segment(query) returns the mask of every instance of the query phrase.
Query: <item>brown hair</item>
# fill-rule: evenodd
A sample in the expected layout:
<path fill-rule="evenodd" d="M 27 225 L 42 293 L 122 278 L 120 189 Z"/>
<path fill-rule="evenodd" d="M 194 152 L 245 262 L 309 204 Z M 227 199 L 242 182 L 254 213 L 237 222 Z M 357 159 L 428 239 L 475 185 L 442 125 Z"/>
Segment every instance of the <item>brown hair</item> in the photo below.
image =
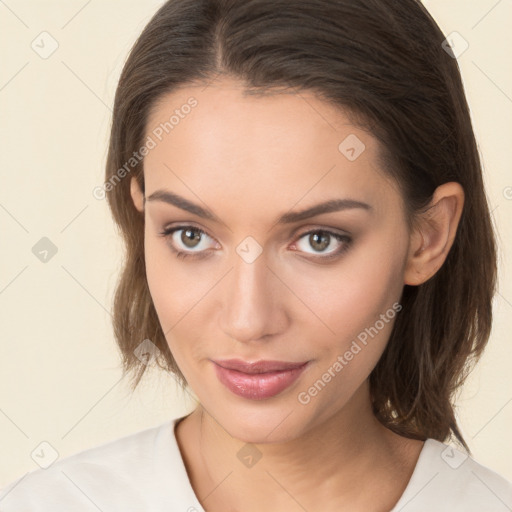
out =
<path fill-rule="evenodd" d="M 178 87 L 207 82 L 222 74 L 243 81 L 250 93 L 256 94 L 281 90 L 310 91 L 347 112 L 381 141 L 383 168 L 398 182 L 406 204 L 409 226 L 429 202 L 436 187 L 448 181 L 460 182 L 465 192 L 465 202 L 454 243 L 441 269 L 421 286 L 403 286 L 402 306 L 384 353 L 369 377 L 373 410 L 380 422 L 395 432 L 408 438 L 446 440 L 451 434 L 470 453 L 456 422 L 453 403 L 455 394 L 484 349 L 490 335 L 496 279 L 496 241 L 482 179 L 481 165 L 457 61 L 443 49 L 444 34 L 418 0 L 241 0 L 169 0 L 157 11 L 133 46 L 122 71 L 116 92 L 106 172 L 108 202 L 126 245 L 126 258 L 114 298 L 113 321 L 115 336 L 122 353 L 124 373 L 132 373 L 134 389 L 147 368 L 133 353 L 143 339 L 150 339 L 160 351 L 158 365 L 174 373 L 184 387 L 186 383 L 169 350 L 151 298 L 146 279 L 143 242 L 144 218 L 131 202 L 129 178 L 119 179 L 119 171 L 143 144 L 148 116 L 158 100 Z M 144 191 L 143 159 L 131 171 Z"/>

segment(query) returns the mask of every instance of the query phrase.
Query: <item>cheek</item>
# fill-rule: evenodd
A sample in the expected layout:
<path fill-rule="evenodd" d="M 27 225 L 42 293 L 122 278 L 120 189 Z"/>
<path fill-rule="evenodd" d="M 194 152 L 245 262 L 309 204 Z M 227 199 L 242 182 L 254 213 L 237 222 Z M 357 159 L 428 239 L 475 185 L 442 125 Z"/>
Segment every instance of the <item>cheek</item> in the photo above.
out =
<path fill-rule="evenodd" d="M 331 330 L 324 329 L 315 317 L 309 316 L 300 327 L 301 332 L 306 333 L 315 356 L 318 362 L 312 374 L 306 381 L 299 399 L 310 399 L 319 415 L 333 407 L 342 407 L 368 377 L 380 358 L 385 348 L 397 316 L 401 308 L 398 304 L 403 285 L 401 280 L 402 272 L 401 248 L 387 249 L 377 244 L 369 246 L 335 269 L 330 275 L 317 273 L 315 279 L 305 279 L 306 273 L 302 273 L 300 291 L 315 308 L 315 312 Z M 322 398 L 314 398 L 327 385 L 329 391 L 321 394 Z"/>
<path fill-rule="evenodd" d="M 159 321 L 170 349 L 180 369 L 190 383 L 194 381 L 193 377 L 194 371 L 190 365 L 190 361 L 196 361 L 204 357 L 205 348 L 204 343 L 205 326 L 208 322 L 203 311 L 215 293 L 215 286 L 222 276 L 221 269 L 214 271 L 209 267 L 197 265 L 192 272 L 188 264 L 176 258 L 165 241 L 146 236 L 145 247 L 146 273 L 148 285 Z"/>
<path fill-rule="evenodd" d="M 337 265 L 328 270 L 306 270 L 296 273 L 301 277 L 295 279 L 297 295 L 307 303 L 315 315 L 303 316 L 305 323 L 302 328 L 326 333 L 317 338 L 326 351 L 332 352 L 333 347 L 339 351 L 345 351 L 359 334 L 363 340 L 369 329 L 374 334 L 373 328 L 378 320 L 378 339 L 384 342 L 389 337 L 396 313 L 392 305 L 399 300 L 403 286 L 403 261 L 405 248 L 404 241 L 393 246 L 388 243 L 389 237 L 384 233 L 369 238 L 353 252 L 348 252 L 345 258 Z M 375 350 L 383 350 L 382 345 Z M 382 315 L 386 317 L 380 321 Z"/>
<path fill-rule="evenodd" d="M 146 235 L 145 248 L 146 275 L 152 299 L 164 332 L 168 331 L 176 325 L 205 297 L 215 284 L 218 279 L 211 273 L 201 271 L 202 265 L 194 266 L 194 270 L 190 271 L 187 263 L 177 258 L 164 240 Z"/>

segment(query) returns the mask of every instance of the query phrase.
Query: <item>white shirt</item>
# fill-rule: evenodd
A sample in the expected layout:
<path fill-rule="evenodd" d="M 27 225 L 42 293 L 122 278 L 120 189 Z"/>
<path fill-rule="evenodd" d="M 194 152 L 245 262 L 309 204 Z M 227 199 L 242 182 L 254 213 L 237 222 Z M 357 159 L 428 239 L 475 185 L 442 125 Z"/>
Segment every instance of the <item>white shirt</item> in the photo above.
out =
<path fill-rule="evenodd" d="M 165 512 L 204 512 L 192 487 L 176 440 L 174 428 L 178 418 L 83 451 L 56 461 L 46 469 L 38 468 L 11 483 L 0 492 L 0 512 L 6 512 Z M 504 512 L 512 510 L 512 483 L 457 449 L 433 439 L 426 439 L 413 473 L 403 494 L 391 512 Z"/>

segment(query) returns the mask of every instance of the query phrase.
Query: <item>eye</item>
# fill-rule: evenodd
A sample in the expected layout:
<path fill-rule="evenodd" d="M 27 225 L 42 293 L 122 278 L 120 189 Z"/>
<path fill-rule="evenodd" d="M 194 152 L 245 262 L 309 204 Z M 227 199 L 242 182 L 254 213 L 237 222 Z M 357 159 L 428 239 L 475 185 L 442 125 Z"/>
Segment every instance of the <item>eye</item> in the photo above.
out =
<path fill-rule="evenodd" d="M 203 230 L 197 227 L 189 225 L 190 226 L 178 226 L 167 228 L 159 234 L 167 239 L 171 248 L 178 257 L 184 258 L 191 255 L 196 256 L 202 255 L 208 249 L 214 249 L 219 247 L 218 243 Z"/>
<path fill-rule="evenodd" d="M 322 258 L 331 258 L 339 255 L 349 248 L 352 240 L 349 236 L 325 230 L 314 230 L 303 234 L 294 245 L 299 250 L 305 253 L 321 257 Z"/>
<path fill-rule="evenodd" d="M 211 237 L 202 229 L 191 225 L 183 225 L 164 229 L 159 235 L 167 239 L 168 243 L 172 250 L 178 258 L 195 257 L 206 257 L 209 249 L 217 249 L 221 247 L 216 240 Z M 316 229 L 303 234 L 299 238 L 292 246 L 292 250 L 298 250 L 307 254 L 318 257 L 325 260 L 339 256 L 350 247 L 352 240 L 349 236 L 323 229 Z"/>

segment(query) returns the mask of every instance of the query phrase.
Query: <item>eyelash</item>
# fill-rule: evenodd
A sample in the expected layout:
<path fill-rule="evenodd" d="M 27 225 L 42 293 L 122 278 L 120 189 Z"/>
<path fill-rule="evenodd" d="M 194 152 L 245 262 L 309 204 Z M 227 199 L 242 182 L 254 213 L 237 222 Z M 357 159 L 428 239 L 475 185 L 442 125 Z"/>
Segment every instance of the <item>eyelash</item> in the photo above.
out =
<path fill-rule="evenodd" d="M 349 236 L 334 232 L 327 229 L 321 229 L 317 228 L 302 233 L 295 239 L 298 241 L 308 235 L 319 233 L 327 234 L 340 242 L 344 242 L 341 248 L 331 253 L 327 256 L 320 256 L 306 257 L 306 259 L 312 260 L 329 261 L 339 257 L 347 251 L 351 246 L 353 239 Z M 158 234 L 166 239 L 170 239 L 175 232 L 190 228 L 201 235 L 205 235 L 211 237 L 202 229 L 192 225 L 182 225 L 165 229 Z M 176 250 L 170 242 L 169 244 L 171 250 L 175 253 L 176 257 L 181 259 L 190 258 L 202 258 L 206 257 L 202 252 L 192 253 Z"/>

